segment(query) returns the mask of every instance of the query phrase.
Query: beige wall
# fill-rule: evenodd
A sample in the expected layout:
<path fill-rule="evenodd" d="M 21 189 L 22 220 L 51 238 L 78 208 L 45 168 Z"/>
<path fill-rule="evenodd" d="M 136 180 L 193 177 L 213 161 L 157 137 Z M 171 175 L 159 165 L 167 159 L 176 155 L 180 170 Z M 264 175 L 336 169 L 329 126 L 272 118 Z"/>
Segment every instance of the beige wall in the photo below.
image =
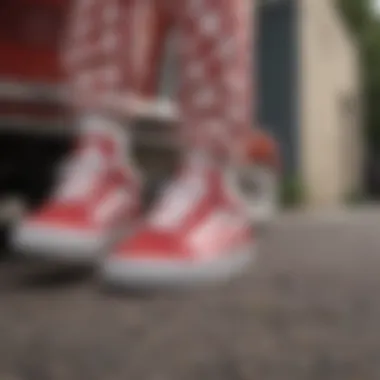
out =
<path fill-rule="evenodd" d="M 349 112 L 344 111 L 344 99 L 351 97 L 359 99 L 359 81 L 357 49 L 354 42 L 347 32 L 337 12 L 332 6 L 332 0 L 299 0 L 299 41 L 301 54 L 300 77 L 300 92 L 301 96 L 300 119 L 301 174 L 305 185 L 308 200 L 310 205 L 330 205 L 339 203 L 348 193 L 353 192 L 360 182 L 361 151 L 360 132 L 360 122 L 354 121 Z"/>

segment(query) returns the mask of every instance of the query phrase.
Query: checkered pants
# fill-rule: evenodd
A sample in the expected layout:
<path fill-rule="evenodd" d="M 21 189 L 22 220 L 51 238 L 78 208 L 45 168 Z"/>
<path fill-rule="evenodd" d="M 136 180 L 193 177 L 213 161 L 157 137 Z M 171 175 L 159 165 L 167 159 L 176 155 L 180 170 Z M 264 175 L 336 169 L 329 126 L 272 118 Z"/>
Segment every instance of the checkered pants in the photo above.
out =
<path fill-rule="evenodd" d="M 252 51 L 252 0 L 75 0 L 69 19 L 67 36 L 63 56 L 72 91 L 71 96 L 77 106 L 101 107 L 107 97 L 130 94 L 140 96 L 155 96 L 164 43 L 169 30 L 175 28 L 177 33 L 176 50 L 180 67 L 178 100 L 185 141 L 192 146 L 220 151 L 227 154 L 234 148 L 240 139 L 244 139 L 251 127 L 252 105 L 251 93 Z"/>

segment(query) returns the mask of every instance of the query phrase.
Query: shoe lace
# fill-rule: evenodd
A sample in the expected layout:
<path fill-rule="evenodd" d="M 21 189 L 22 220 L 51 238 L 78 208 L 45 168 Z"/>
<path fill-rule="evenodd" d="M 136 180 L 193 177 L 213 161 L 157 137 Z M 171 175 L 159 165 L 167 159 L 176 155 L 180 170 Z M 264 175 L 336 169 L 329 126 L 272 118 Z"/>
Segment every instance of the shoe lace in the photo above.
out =
<path fill-rule="evenodd" d="M 59 182 L 58 190 L 56 193 L 56 197 L 62 200 L 79 200 L 89 196 L 94 190 L 99 182 L 99 178 L 104 171 L 106 163 L 104 157 L 98 149 L 94 147 L 84 148 L 79 154 L 79 155 L 65 162 L 62 168 L 61 175 L 61 179 Z"/>

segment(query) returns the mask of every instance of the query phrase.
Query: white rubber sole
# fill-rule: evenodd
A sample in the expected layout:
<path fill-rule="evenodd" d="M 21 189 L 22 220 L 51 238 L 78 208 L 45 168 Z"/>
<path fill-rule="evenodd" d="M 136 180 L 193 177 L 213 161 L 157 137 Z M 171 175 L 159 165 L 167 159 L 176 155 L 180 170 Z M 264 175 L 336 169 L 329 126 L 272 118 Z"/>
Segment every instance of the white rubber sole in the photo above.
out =
<path fill-rule="evenodd" d="M 108 234 L 100 234 L 97 232 L 81 231 L 70 229 L 31 224 L 24 224 L 22 223 L 15 227 L 11 237 L 13 246 L 16 250 L 21 252 L 25 257 L 67 262 L 81 264 L 90 264 L 96 262 L 101 256 L 116 240 L 116 233 Z"/>
<path fill-rule="evenodd" d="M 157 260 L 140 260 L 111 257 L 107 258 L 101 269 L 101 276 L 107 284 L 117 287 L 146 288 L 178 287 L 187 286 L 193 286 L 211 283 L 216 283 L 228 280 L 247 269 L 255 254 L 255 249 L 251 244 L 240 248 L 237 252 L 227 254 L 216 260 L 195 263 L 187 262 L 180 262 Z"/>
<path fill-rule="evenodd" d="M 239 195 L 243 202 L 250 218 L 252 225 L 256 226 L 267 225 L 277 216 L 279 206 L 278 201 L 278 177 L 276 172 L 271 169 L 264 166 L 248 165 L 241 168 L 237 173 L 237 181 L 240 185 L 240 188 L 238 189 Z M 245 183 L 251 186 L 251 188 L 245 189 L 243 185 Z"/>
<path fill-rule="evenodd" d="M 246 208 L 248 211 L 250 216 L 251 224 L 256 227 L 265 226 L 271 223 L 276 217 L 278 213 L 277 205 L 267 202 L 268 203 L 252 200 L 246 204 Z"/>

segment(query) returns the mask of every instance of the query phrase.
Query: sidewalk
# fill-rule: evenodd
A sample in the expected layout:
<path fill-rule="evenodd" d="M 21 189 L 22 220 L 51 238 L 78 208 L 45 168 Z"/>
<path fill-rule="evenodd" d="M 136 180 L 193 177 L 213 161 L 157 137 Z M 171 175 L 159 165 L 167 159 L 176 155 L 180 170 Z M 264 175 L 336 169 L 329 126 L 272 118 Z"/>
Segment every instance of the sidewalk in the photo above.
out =
<path fill-rule="evenodd" d="M 11 262 L 0 264 L 0 380 L 127 380 L 306 380 L 379 380 L 380 318 L 380 224 L 372 223 L 380 216 L 380 211 L 360 209 L 352 213 L 335 213 L 345 218 L 326 217 L 322 212 L 312 224 L 304 214 L 286 213 L 267 231 L 261 242 L 258 260 L 245 276 L 225 286 L 178 294 L 164 294 L 112 296 L 102 292 L 91 273 L 51 273 L 38 267 L 28 268 L 23 262 Z M 346 223 L 350 218 L 358 223 Z"/>

